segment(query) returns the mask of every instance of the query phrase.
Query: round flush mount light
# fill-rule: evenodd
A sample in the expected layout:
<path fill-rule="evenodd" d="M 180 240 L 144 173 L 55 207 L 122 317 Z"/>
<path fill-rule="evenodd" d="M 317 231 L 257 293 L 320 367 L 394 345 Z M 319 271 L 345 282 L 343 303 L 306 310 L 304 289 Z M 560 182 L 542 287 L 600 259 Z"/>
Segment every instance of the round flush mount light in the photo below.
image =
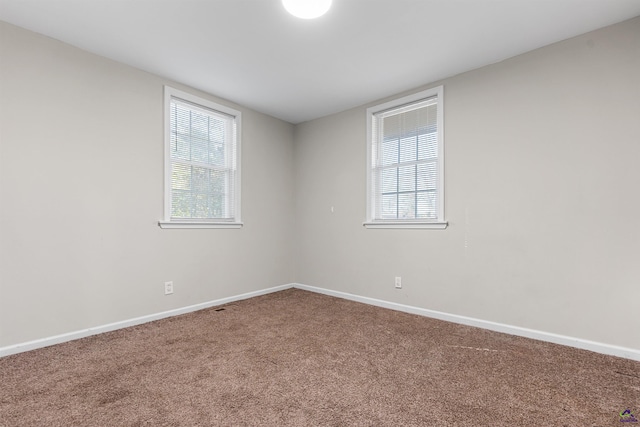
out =
<path fill-rule="evenodd" d="M 332 3 L 332 0 L 282 0 L 282 3 L 285 9 L 294 16 L 304 19 L 313 19 L 324 15 L 329 9 Z"/>

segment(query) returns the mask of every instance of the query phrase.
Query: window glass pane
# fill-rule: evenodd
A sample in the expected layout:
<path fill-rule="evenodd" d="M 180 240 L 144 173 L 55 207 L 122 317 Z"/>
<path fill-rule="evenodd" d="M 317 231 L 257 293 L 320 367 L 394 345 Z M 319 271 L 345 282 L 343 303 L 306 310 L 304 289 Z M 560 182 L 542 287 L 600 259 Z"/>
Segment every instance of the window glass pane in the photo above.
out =
<path fill-rule="evenodd" d="M 192 217 L 197 218 L 209 218 L 214 216 L 213 213 L 212 204 L 210 200 L 211 199 L 211 195 L 207 193 L 194 193 L 193 198 L 193 206 Z"/>
<path fill-rule="evenodd" d="M 381 185 L 382 189 L 382 193 L 398 192 L 397 184 L 398 184 L 397 176 L 398 176 L 397 172 L 397 168 L 388 168 L 383 170 L 381 174 L 382 178 L 382 183 Z"/>
<path fill-rule="evenodd" d="M 405 166 L 398 168 L 398 191 L 402 192 L 407 191 L 415 191 L 416 187 L 416 165 L 411 165 L 409 166 Z"/>
<path fill-rule="evenodd" d="M 225 147 L 223 143 L 214 142 L 210 144 L 209 159 L 209 164 L 221 167 L 225 166 Z"/>
<path fill-rule="evenodd" d="M 382 195 L 381 212 L 382 217 L 387 219 L 392 218 L 397 218 L 397 194 L 392 194 L 390 195 Z"/>
<path fill-rule="evenodd" d="M 380 159 L 379 164 L 385 166 L 397 163 L 398 161 L 398 139 L 385 139 L 380 146 Z"/>
<path fill-rule="evenodd" d="M 230 198 L 233 187 L 232 171 L 228 170 L 212 170 L 211 179 L 212 199 L 211 197 L 212 210 L 214 217 L 219 217 L 224 218 L 234 216 L 232 209 L 233 204 Z"/>
<path fill-rule="evenodd" d="M 172 171 L 171 184 L 172 189 L 187 190 L 191 190 L 191 166 L 184 164 L 174 163 L 172 167 Z"/>
<path fill-rule="evenodd" d="M 438 155 L 437 148 L 437 132 L 432 132 L 427 133 L 423 133 L 418 136 L 418 159 L 420 160 L 436 158 Z"/>
<path fill-rule="evenodd" d="M 191 217 L 191 191 L 186 191 L 174 189 L 172 192 L 171 217 L 178 218 L 186 218 Z"/>
<path fill-rule="evenodd" d="M 192 190 L 195 192 L 208 193 L 210 189 L 211 174 L 209 169 L 198 167 L 192 167 Z"/>
<path fill-rule="evenodd" d="M 437 217 L 436 201 L 437 199 L 435 190 L 432 192 L 421 192 L 417 194 L 417 212 L 419 218 L 432 219 L 436 219 Z"/>
<path fill-rule="evenodd" d="M 211 117 L 209 124 L 209 133 L 211 142 L 222 144 L 225 140 L 225 135 L 226 121 L 216 117 Z"/>
<path fill-rule="evenodd" d="M 173 120 L 175 120 L 175 123 L 173 127 L 175 132 L 188 135 L 190 134 L 190 118 L 190 110 L 183 105 L 174 103 L 175 108 Z"/>
<path fill-rule="evenodd" d="M 209 138 L 209 116 L 202 113 L 198 111 L 191 111 L 191 137 L 207 141 Z"/>
<path fill-rule="evenodd" d="M 409 193 L 407 194 L 400 194 L 398 197 L 398 219 L 415 219 L 415 193 Z"/>
<path fill-rule="evenodd" d="M 400 144 L 399 152 L 400 150 L 399 159 L 400 162 L 409 162 L 417 160 L 417 141 L 415 136 L 409 136 L 407 137 L 402 137 L 400 140 Z"/>
<path fill-rule="evenodd" d="M 208 163 L 209 155 L 209 145 L 208 140 L 199 138 L 192 136 L 190 140 L 191 146 L 191 160 L 195 162 L 204 163 Z"/>
<path fill-rule="evenodd" d="M 209 146 L 209 158 L 208 160 L 210 164 L 218 166 L 225 166 L 225 140 L 227 123 L 225 121 L 215 117 L 211 117 L 209 124 L 210 145 Z"/>
<path fill-rule="evenodd" d="M 437 187 L 437 164 L 434 162 L 428 162 L 430 163 L 417 164 L 417 190 L 435 190 Z"/>
<path fill-rule="evenodd" d="M 177 135 L 172 135 L 173 143 L 171 147 L 171 154 L 172 158 L 184 160 L 189 160 L 191 156 L 190 151 L 191 153 L 190 144 L 190 139 L 188 134 L 175 134 Z"/>

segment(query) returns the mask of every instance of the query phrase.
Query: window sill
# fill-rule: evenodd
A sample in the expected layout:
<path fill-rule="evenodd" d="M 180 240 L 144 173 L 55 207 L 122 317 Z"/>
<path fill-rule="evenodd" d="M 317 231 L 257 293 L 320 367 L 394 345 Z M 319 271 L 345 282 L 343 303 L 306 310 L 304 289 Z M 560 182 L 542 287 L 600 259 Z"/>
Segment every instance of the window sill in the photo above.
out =
<path fill-rule="evenodd" d="M 448 227 L 448 222 L 430 222 L 408 221 L 397 222 L 385 221 L 377 221 L 373 222 L 363 222 L 364 227 L 368 228 L 377 229 L 444 229 Z"/>
<path fill-rule="evenodd" d="M 168 229 L 218 229 L 241 228 L 244 224 L 240 222 L 204 222 L 182 221 L 158 221 L 159 228 Z"/>

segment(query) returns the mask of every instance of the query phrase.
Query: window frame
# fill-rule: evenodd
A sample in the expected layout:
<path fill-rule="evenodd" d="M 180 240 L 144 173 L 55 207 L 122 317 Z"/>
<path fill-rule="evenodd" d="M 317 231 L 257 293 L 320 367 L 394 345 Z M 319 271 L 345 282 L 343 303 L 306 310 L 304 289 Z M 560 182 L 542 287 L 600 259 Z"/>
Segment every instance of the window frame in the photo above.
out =
<path fill-rule="evenodd" d="M 161 228 L 187 228 L 191 229 L 212 228 L 239 228 L 243 226 L 241 219 L 241 135 L 242 124 L 241 112 L 237 110 L 177 89 L 169 86 L 164 86 L 164 219 L 157 222 Z M 170 105 L 173 98 L 192 104 L 197 108 L 201 108 L 205 110 L 211 110 L 215 113 L 233 117 L 235 124 L 235 179 L 233 200 L 235 216 L 231 219 L 213 218 L 171 218 L 171 211 L 172 196 L 171 189 L 171 176 L 172 164 L 170 148 L 171 144 L 170 129 Z"/>
<path fill-rule="evenodd" d="M 367 139 L 366 171 L 367 175 L 366 188 L 366 221 L 362 224 L 367 228 L 386 228 L 445 229 L 448 225 L 444 215 L 444 187 L 444 90 L 443 86 L 438 86 L 367 108 L 366 113 Z M 436 118 L 438 154 L 437 159 L 437 185 L 436 189 L 437 195 L 437 216 L 436 220 L 418 219 L 374 219 L 376 198 L 372 193 L 373 189 L 373 173 L 375 169 L 373 146 L 377 141 L 373 141 L 376 122 L 376 115 L 383 112 L 415 104 L 435 96 L 437 112 Z M 377 194 L 378 199 L 382 194 Z"/>

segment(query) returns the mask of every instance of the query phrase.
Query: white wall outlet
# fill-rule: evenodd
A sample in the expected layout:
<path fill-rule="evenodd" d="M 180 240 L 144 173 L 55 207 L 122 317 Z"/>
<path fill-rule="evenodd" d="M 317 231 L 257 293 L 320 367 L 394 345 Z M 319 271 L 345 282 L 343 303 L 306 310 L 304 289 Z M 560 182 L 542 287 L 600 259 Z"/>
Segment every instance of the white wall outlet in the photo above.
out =
<path fill-rule="evenodd" d="M 164 291 L 165 295 L 173 294 L 173 282 L 171 281 L 169 281 L 164 283 Z"/>
<path fill-rule="evenodd" d="M 397 276 L 395 278 L 395 288 L 398 289 L 402 288 L 402 286 L 401 277 Z"/>

